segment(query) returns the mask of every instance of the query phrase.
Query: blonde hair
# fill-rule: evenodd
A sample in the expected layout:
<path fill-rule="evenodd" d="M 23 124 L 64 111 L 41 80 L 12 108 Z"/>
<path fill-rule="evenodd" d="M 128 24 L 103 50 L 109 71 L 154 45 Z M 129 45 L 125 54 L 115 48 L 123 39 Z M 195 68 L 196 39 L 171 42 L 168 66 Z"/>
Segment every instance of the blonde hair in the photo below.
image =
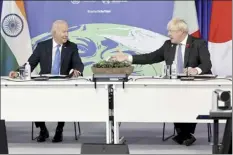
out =
<path fill-rule="evenodd" d="M 57 21 L 53 22 L 51 30 L 52 35 L 53 34 L 58 30 L 60 25 L 64 24 L 68 25 L 66 21 L 62 20 L 55 20 Z"/>
<path fill-rule="evenodd" d="M 186 22 L 182 19 L 178 18 L 173 18 L 172 21 L 171 19 L 167 25 L 167 30 L 180 30 L 184 32 L 188 33 L 189 29 L 188 31 L 188 26 Z"/>

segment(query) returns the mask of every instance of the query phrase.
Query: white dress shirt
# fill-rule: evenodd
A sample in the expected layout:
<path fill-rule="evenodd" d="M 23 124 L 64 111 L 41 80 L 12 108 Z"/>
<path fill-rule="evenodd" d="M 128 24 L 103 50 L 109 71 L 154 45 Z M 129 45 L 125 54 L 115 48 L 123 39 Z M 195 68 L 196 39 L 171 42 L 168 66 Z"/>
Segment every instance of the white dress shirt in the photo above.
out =
<path fill-rule="evenodd" d="M 52 70 L 52 69 L 54 62 L 56 52 L 58 44 L 56 43 L 54 39 L 53 38 L 53 43 L 52 48 L 53 46 L 52 51 L 52 61 L 51 72 Z M 60 54 L 61 57 L 62 44 L 59 48 Z M 59 70 L 59 75 L 60 73 L 60 68 Z"/>
<path fill-rule="evenodd" d="M 53 38 L 53 43 L 52 48 L 53 46 L 52 53 L 52 66 L 53 66 L 54 61 L 57 48 L 57 44 L 58 45 Z M 60 54 L 61 57 L 62 47 L 63 45 L 62 44 L 59 48 Z M 75 70 L 73 69 L 71 69 L 69 73 L 70 74 Z M 78 75 L 81 75 L 81 72 L 80 71 L 76 71 L 80 74 Z M 59 75 L 60 73 L 60 68 L 59 70 Z M 52 69 L 51 67 L 51 72 L 52 70 Z M 61 66 L 60 67 L 61 69 Z"/>
<path fill-rule="evenodd" d="M 185 49 L 188 37 L 188 34 L 181 43 L 180 41 L 181 46 L 182 58 L 184 64 L 184 61 Z M 175 56 L 174 60 L 176 64 L 178 63 L 177 60 L 177 55 L 179 46 L 177 43 Z"/>
<path fill-rule="evenodd" d="M 183 61 L 184 63 L 185 50 L 188 37 L 188 34 L 184 39 L 180 44 L 181 44 L 181 48 Z M 177 53 L 179 45 L 177 45 L 176 48 L 175 60 L 174 60 L 176 63 L 177 65 Z M 129 55 L 128 57 L 128 61 L 132 63 L 133 62 L 133 58 L 132 55 Z M 202 70 L 198 67 L 195 67 L 196 70 L 197 68 L 198 74 L 201 74 Z"/>
<path fill-rule="evenodd" d="M 188 37 L 188 35 L 186 35 L 186 36 L 182 42 L 180 42 L 181 46 L 181 50 L 182 54 L 183 62 L 184 63 L 185 50 Z M 176 63 L 177 65 L 177 55 L 178 51 L 177 53 L 179 45 L 177 45 L 176 48 L 175 60 L 174 60 Z M 198 74 L 201 74 L 202 70 L 198 67 L 195 67 L 196 70 L 197 68 Z"/>

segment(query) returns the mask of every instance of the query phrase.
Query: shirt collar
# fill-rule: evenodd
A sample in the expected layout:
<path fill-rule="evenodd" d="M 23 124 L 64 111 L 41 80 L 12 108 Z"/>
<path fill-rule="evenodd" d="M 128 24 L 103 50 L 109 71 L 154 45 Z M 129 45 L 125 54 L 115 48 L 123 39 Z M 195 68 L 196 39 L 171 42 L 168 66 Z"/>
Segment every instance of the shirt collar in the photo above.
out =
<path fill-rule="evenodd" d="M 57 47 L 58 46 L 58 42 L 57 44 L 53 38 L 53 48 Z M 61 46 L 62 46 L 62 45 L 61 44 Z"/>
<path fill-rule="evenodd" d="M 188 36 L 187 34 L 183 41 L 179 42 L 181 43 L 179 44 L 186 45 L 188 37 Z"/>

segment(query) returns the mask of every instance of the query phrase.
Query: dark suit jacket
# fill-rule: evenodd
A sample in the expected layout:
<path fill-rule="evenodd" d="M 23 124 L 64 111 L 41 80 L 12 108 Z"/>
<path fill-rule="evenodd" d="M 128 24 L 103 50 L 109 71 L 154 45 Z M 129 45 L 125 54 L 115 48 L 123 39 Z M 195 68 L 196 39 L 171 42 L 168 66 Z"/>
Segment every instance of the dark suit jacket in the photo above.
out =
<path fill-rule="evenodd" d="M 31 67 L 31 71 L 33 71 L 36 66 L 40 63 L 40 67 L 41 69 L 40 74 L 51 74 L 52 60 L 52 39 L 50 39 L 39 43 L 33 53 L 28 60 L 28 63 L 29 61 Z M 63 44 L 61 52 L 61 61 L 60 74 L 63 75 L 69 75 L 69 73 L 71 69 L 75 69 L 82 73 L 84 68 L 84 66 L 79 55 L 77 46 L 76 44 L 69 41 L 67 41 L 67 42 Z"/>
<path fill-rule="evenodd" d="M 187 40 L 185 52 L 184 61 L 184 68 L 191 67 L 199 67 L 202 71 L 201 75 L 202 74 L 211 74 L 211 70 L 212 64 L 210 59 L 210 55 L 209 51 L 207 47 L 207 43 L 203 40 L 198 38 L 193 37 L 189 35 Z M 147 54 L 135 55 L 133 57 L 133 64 L 149 64 L 158 63 L 164 61 L 165 61 L 167 65 L 171 65 L 173 63 L 175 56 L 176 48 L 176 44 L 171 43 L 171 40 L 166 40 L 162 47 L 155 51 Z"/>

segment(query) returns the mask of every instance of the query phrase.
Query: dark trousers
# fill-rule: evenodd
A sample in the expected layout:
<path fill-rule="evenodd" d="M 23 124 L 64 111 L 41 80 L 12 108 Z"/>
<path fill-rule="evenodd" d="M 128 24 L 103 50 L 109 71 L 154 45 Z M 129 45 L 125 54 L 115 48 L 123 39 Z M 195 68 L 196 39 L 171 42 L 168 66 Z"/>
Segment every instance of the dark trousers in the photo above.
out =
<path fill-rule="evenodd" d="M 196 126 L 197 123 L 174 123 L 174 124 L 177 134 L 182 134 L 186 136 L 190 135 L 191 133 L 194 134 Z"/>
<path fill-rule="evenodd" d="M 35 124 L 37 128 L 40 127 L 41 129 L 46 128 L 45 122 L 35 122 Z M 57 127 L 57 128 L 61 128 L 60 129 L 64 127 L 65 123 L 66 122 L 58 122 Z"/>

